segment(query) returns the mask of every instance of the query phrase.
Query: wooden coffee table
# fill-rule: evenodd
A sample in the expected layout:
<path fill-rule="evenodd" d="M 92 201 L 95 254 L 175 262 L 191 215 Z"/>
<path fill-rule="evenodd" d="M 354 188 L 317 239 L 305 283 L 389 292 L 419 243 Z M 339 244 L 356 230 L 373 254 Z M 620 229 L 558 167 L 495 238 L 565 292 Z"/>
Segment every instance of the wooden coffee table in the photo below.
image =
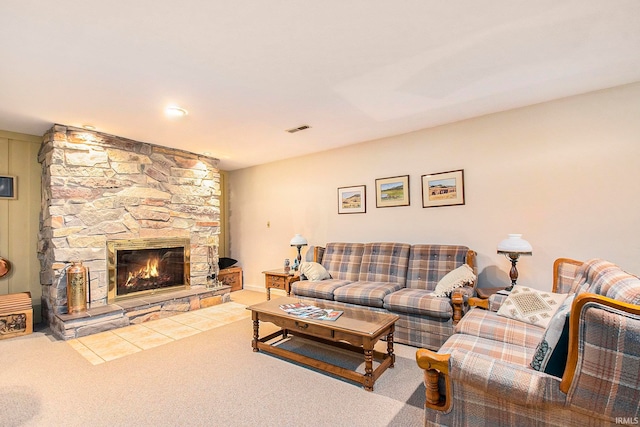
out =
<path fill-rule="evenodd" d="M 386 369 L 394 366 L 395 358 L 393 346 L 394 324 L 400 318 L 396 315 L 383 313 L 365 309 L 336 307 L 329 302 L 325 303 L 302 301 L 314 306 L 345 311 L 336 321 L 307 319 L 290 315 L 278 307 L 282 304 L 301 302 L 298 298 L 282 297 L 247 307 L 252 312 L 253 328 L 252 348 L 254 352 L 263 351 L 362 384 L 366 391 L 372 391 L 375 382 Z M 356 352 L 364 355 L 365 367 L 364 374 L 284 349 L 268 342 L 280 337 L 287 338 L 289 334 L 302 337 L 331 346 Z M 260 339 L 259 333 L 260 321 L 273 323 L 281 329 Z M 374 349 L 375 344 L 384 336 L 387 341 L 387 353 L 382 353 Z M 373 367 L 374 359 L 380 362 L 374 371 Z"/>

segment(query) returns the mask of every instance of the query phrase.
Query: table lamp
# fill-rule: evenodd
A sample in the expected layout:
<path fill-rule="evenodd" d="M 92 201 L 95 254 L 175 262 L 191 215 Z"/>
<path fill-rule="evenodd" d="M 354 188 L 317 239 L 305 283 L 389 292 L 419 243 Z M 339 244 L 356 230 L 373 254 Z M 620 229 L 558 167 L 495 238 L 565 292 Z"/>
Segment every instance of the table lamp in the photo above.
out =
<path fill-rule="evenodd" d="M 510 272 L 511 285 L 506 290 L 510 291 L 516 283 L 518 276 L 518 272 L 516 268 L 516 263 L 521 255 L 532 255 L 532 246 L 526 240 L 522 239 L 522 234 L 509 234 L 507 239 L 502 240 L 498 245 L 497 250 L 497 254 L 503 254 L 510 260 L 512 265 Z"/>
<path fill-rule="evenodd" d="M 295 235 L 290 241 L 290 245 L 293 246 L 297 247 L 298 255 L 297 254 L 298 265 L 300 264 L 301 260 L 301 247 L 303 246 L 307 246 L 308 242 L 307 241 L 304 237 L 299 234 L 295 234 Z"/>

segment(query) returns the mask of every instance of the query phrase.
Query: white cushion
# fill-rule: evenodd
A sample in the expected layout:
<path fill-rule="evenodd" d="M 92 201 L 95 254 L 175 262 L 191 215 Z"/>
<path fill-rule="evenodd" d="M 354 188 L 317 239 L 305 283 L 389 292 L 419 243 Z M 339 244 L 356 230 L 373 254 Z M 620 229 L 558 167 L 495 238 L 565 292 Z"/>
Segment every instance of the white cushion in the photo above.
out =
<path fill-rule="evenodd" d="M 332 278 L 327 271 L 321 264 L 314 262 L 302 262 L 299 268 L 300 273 L 305 276 L 308 280 L 313 281 L 318 281 Z"/>
<path fill-rule="evenodd" d="M 568 294 L 558 294 L 550 292 L 541 291 L 524 286 L 516 285 L 513 288 L 509 296 L 503 303 L 497 313 L 498 315 L 541 327 L 546 329 L 554 315 L 562 304 L 567 299 Z"/>
<path fill-rule="evenodd" d="M 431 295 L 442 297 L 449 297 L 452 291 L 456 288 L 475 283 L 476 277 L 472 269 L 468 264 L 464 264 L 459 267 L 446 274 L 438 283 Z"/>

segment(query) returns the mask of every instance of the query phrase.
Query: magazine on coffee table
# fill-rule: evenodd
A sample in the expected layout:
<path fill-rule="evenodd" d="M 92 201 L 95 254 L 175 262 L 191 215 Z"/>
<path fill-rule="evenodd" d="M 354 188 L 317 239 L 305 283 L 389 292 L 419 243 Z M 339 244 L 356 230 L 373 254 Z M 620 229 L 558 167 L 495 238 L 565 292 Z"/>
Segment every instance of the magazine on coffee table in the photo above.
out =
<path fill-rule="evenodd" d="M 280 305 L 280 308 L 289 314 L 298 317 L 319 320 L 325 320 L 334 321 L 340 317 L 344 312 L 330 309 L 325 309 L 299 302 L 298 303 L 284 304 Z"/>

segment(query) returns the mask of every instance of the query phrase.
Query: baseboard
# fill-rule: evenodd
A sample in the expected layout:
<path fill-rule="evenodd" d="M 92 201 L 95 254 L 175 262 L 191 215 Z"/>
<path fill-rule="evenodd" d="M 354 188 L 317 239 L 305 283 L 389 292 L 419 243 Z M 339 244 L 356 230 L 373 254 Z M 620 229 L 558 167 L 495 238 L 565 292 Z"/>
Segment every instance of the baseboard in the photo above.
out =
<path fill-rule="evenodd" d="M 255 291 L 256 292 L 266 293 L 266 289 L 265 289 L 264 285 L 250 285 L 244 284 L 243 286 L 243 290 Z M 271 292 L 270 292 L 272 296 L 286 296 L 286 292 L 283 290 L 277 289 L 273 289 L 272 287 Z"/>
<path fill-rule="evenodd" d="M 245 283 L 243 286 L 243 289 L 246 290 L 260 292 L 266 292 L 264 285 L 260 286 L 261 285 L 250 285 Z"/>

